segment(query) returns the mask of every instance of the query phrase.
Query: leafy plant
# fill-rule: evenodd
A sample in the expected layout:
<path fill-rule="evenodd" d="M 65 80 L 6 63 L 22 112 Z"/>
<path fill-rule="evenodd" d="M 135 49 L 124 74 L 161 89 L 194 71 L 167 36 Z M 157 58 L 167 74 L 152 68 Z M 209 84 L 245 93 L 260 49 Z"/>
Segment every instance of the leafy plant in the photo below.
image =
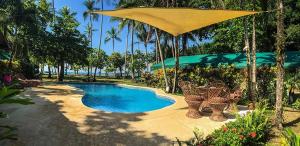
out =
<path fill-rule="evenodd" d="M 33 104 L 33 102 L 28 98 L 13 98 L 13 94 L 14 95 L 20 92 L 20 90 L 16 89 L 11 89 L 8 87 L 4 87 L 0 89 L 0 104 L 23 104 L 21 105 Z M 15 140 L 16 138 L 16 134 L 14 133 L 16 129 L 17 128 L 6 125 L 0 125 L 0 140 L 7 139 Z M 0 112 L 0 118 L 6 118 L 7 116 L 7 114 L 3 112 Z"/>
<path fill-rule="evenodd" d="M 237 117 L 235 121 L 225 124 L 222 128 L 215 130 L 212 134 L 208 136 L 204 139 L 202 134 L 197 128 L 194 132 L 195 137 L 188 141 L 181 141 L 177 138 L 177 142 L 180 146 L 184 144 L 190 146 L 208 145 L 227 146 L 232 146 L 255 145 L 263 145 L 266 141 L 271 128 L 271 126 L 267 110 L 267 105 L 264 103 L 258 103 L 258 107 L 253 112 L 249 113 L 244 116 L 237 115 Z"/>
<path fill-rule="evenodd" d="M 300 146 L 300 135 L 296 135 L 295 131 L 294 133 L 290 128 L 285 128 L 282 134 L 283 138 L 282 144 L 285 146 Z"/>
<path fill-rule="evenodd" d="M 196 128 L 195 128 L 193 132 L 194 134 L 194 138 L 190 139 L 192 140 L 186 141 L 180 141 L 177 137 L 176 139 L 179 146 L 182 146 L 184 144 L 188 146 L 197 146 L 202 145 L 205 141 L 203 134 L 203 133 L 200 129 Z"/>
<path fill-rule="evenodd" d="M 212 137 L 213 139 L 212 144 L 217 145 L 261 145 L 265 143 L 267 139 L 271 126 L 268 115 L 266 109 L 267 105 L 263 105 L 263 106 L 256 109 L 251 113 L 246 114 L 244 117 L 237 115 L 237 117 L 236 121 L 227 123 L 224 127 L 213 132 Z"/>
<path fill-rule="evenodd" d="M 300 110 L 300 99 L 297 99 L 292 105 L 293 108 L 296 109 Z"/>

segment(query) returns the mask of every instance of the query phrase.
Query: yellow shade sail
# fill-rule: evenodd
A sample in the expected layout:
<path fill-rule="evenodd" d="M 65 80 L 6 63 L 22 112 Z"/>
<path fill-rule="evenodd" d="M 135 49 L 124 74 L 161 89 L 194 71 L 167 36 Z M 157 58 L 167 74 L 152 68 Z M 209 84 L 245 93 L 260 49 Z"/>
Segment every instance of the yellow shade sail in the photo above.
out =
<path fill-rule="evenodd" d="M 199 9 L 181 8 L 131 8 L 129 9 L 123 9 L 108 11 L 95 11 L 91 13 L 103 14 L 104 15 L 116 17 L 130 19 L 145 23 L 165 31 L 175 36 L 201 28 L 214 24 L 227 20 L 243 16 L 259 13 L 254 11 L 244 11 L 222 10 L 203 10 Z"/>

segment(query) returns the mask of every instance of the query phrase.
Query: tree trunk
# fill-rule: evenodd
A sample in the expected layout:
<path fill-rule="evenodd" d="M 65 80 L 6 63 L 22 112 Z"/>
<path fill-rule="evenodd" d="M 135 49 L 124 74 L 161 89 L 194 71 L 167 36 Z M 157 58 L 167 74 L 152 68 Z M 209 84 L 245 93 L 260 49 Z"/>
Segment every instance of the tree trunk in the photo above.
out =
<path fill-rule="evenodd" d="M 99 51 L 101 48 L 102 42 L 102 38 L 103 24 L 103 16 L 101 13 L 101 18 L 100 27 L 100 31 L 99 44 Z M 103 12 L 103 0 L 101 0 L 101 9 Z"/>
<path fill-rule="evenodd" d="M 156 63 L 158 63 L 158 44 L 156 39 L 155 44 L 155 55 Z"/>
<path fill-rule="evenodd" d="M 125 56 L 125 67 L 124 68 L 125 72 L 125 76 L 129 76 L 128 75 L 126 67 L 128 63 L 127 62 L 127 56 L 128 48 L 129 40 L 130 30 L 129 32 L 130 28 L 128 25 L 128 29 L 126 30 L 128 30 L 126 38 L 126 43 Z"/>
<path fill-rule="evenodd" d="M 283 96 L 283 92 L 284 72 L 284 67 L 283 69 L 284 61 L 284 49 L 285 45 L 284 26 L 284 17 L 283 4 L 282 0 L 277 0 L 277 29 L 276 48 L 277 54 L 276 59 L 277 63 L 276 82 L 276 105 L 275 116 L 276 114 L 275 123 L 276 127 L 280 130 L 282 130 L 283 126 L 282 127 L 283 119 L 283 109 L 282 104 Z"/>
<path fill-rule="evenodd" d="M 61 61 L 60 64 L 60 68 L 59 81 L 63 81 L 64 77 L 64 61 Z"/>
<path fill-rule="evenodd" d="M 179 61 L 179 50 L 178 39 L 176 36 L 175 41 L 175 45 L 174 49 L 175 57 L 175 66 L 174 77 L 173 86 L 172 93 L 175 93 L 177 86 L 178 75 Z"/>
<path fill-rule="evenodd" d="M 122 67 L 119 67 L 120 75 L 122 78 Z"/>
<path fill-rule="evenodd" d="M 60 68 L 59 63 L 57 65 L 57 81 L 59 81 Z"/>
<path fill-rule="evenodd" d="M 256 90 L 256 85 L 257 87 L 256 82 L 256 31 L 255 16 L 253 16 L 253 20 L 252 31 L 253 31 L 252 38 L 252 64 L 251 68 L 252 66 L 251 81 L 251 91 L 252 89 L 251 93 L 252 101 L 256 102 L 256 95 L 257 97 Z M 253 5 L 255 6 L 254 0 L 253 1 Z"/>
<path fill-rule="evenodd" d="M 88 64 L 87 72 L 88 70 L 87 75 L 89 79 L 90 73 L 90 66 Z"/>
<path fill-rule="evenodd" d="M 94 72 L 93 81 L 96 81 L 96 77 L 97 67 L 95 67 Z"/>
<path fill-rule="evenodd" d="M 251 81 L 251 58 L 250 49 L 249 38 L 248 33 L 247 20 L 245 17 L 243 21 L 244 29 L 244 34 L 245 48 L 244 48 L 246 52 L 247 64 L 247 78 L 248 76 L 247 80 L 248 86 L 247 85 L 248 89 L 248 96 L 249 100 L 253 102 L 252 99 L 251 94 L 252 96 Z"/>
<path fill-rule="evenodd" d="M 65 75 L 67 75 L 68 68 L 68 64 L 66 64 L 65 67 Z"/>
<path fill-rule="evenodd" d="M 55 2 L 56 1 L 52 0 L 52 4 L 53 12 L 53 25 L 55 21 Z"/>
<path fill-rule="evenodd" d="M 188 38 L 187 34 L 183 34 L 182 37 L 182 49 L 183 55 L 187 55 L 186 50 L 187 52 L 187 44 Z"/>
<path fill-rule="evenodd" d="M 48 65 L 48 78 L 52 78 L 51 69 L 50 65 L 48 63 L 47 67 Z"/>
<path fill-rule="evenodd" d="M 174 53 L 175 47 L 174 48 L 175 44 L 174 46 L 175 43 L 173 38 L 172 40 L 171 44 L 172 42 L 171 49 L 172 57 L 175 57 L 175 51 Z"/>
<path fill-rule="evenodd" d="M 166 92 L 169 92 L 170 89 L 167 76 L 166 73 L 166 71 L 164 61 L 162 52 L 159 39 L 160 39 L 158 36 L 157 29 L 155 28 L 156 37 L 157 41 L 157 44 L 161 60 L 162 68 L 164 76 L 165 83 L 166 89 L 165 88 Z"/>
<path fill-rule="evenodd" d="M 44 64 L 41 64 L 41 73 L 43 76 L 44 72 Z"/>
<path fill-rule="evenodd" d="M 146 62 L 146 71 L 149 72 L 149 68 L 148 65 L 149 67 L 148 58 L 148 54 L 147 47 L 148 47 L 147 43 L 144 44 L 145 50 L 146 60 L 145 64 Z"/>
<path fill-rule="evenodd" d="M 131 29 L 131 61 L 132 65 L 131 69 L 132 75 L 132 79 L 133 81 L 135 77 L 134 68 L 133 63 L 134 65 L 134 24 L 132 24 Z"/>
<path fill-rule="evenodd" d="M 92 49 L 92 43 L 93 39 L 92 41 L 93 37 L 93 27 L 92 16 L 90 13 L 90 24 L 91 28 L 90 33 L 90 46 Z"/>
<path fill-rule="evenodd" d="M 114 53 L 114 38 L 112 38 L 113 51 Z"/>
<path fill-rule="evenodd" d="M 221 6 L 222 9 L 225 9 L 225 4 L 223 0 L 219 0 L 219 2 Z"/>

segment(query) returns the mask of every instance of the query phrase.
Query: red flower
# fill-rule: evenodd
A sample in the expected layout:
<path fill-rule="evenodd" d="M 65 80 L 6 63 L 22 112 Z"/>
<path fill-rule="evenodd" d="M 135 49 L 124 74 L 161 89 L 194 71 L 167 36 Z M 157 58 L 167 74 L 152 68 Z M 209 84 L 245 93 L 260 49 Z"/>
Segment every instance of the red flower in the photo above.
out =
<path fill-rule="evenodd" d="M 254 138 L 258 135 L 254 132 L 251 132 L 249 135 L 250 137 Z"/>
<path fill-rule="evenodd" d="M 243 140 L 244 138 L 244 136 L 243 135 L 239 135 L 240 140 Z"/>
<path fill-rule="evenodd" d="M 229 129 L 226 127 L 224 127 L 223 130 L 225 132 Z"/>

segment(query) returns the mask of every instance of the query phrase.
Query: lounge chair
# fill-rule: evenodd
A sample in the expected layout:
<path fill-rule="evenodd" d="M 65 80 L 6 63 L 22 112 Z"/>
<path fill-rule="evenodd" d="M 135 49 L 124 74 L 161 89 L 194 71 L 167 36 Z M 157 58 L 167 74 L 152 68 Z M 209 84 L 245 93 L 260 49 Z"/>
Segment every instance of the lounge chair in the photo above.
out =
<path fill-rule="evenodd" d="M 26 79 L 24 75 L 20 74 L 16 74 L 15 77 L 15 78 L 19 80 L 21 86 L 24 87 L 36 87 L 40 85 L 41 85 L 41 81 L 39 80 L 32 80 Z"/>

